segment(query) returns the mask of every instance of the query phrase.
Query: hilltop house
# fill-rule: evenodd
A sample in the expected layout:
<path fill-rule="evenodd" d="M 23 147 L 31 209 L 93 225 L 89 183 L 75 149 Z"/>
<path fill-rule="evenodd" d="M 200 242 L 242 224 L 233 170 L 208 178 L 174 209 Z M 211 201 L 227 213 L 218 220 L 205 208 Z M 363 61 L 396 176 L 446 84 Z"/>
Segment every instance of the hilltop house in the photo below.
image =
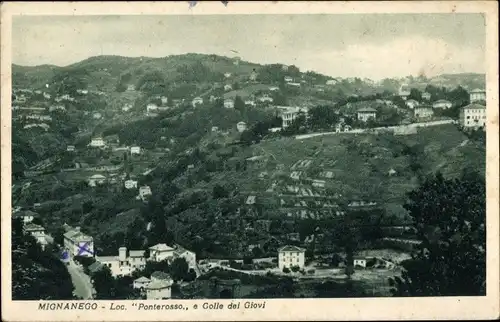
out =
<path fill-rule="evenodd" d="M 482 101 L 486 101 L 486 91 L 481 89 L 475 89 L 471 91 L 469 95 L 470 95 L 470 103 L 478 102 Z"/>
<path fill-rule="evenodd" d="M 305 249 L 295 246 L 290 246 L 288 245 L 278 249 L 278 266 L 281 271 L 285 267 L 289 268 L 295 266 L 300 268 L 304 268 L 305 264 Z"/>
<path fill-rule="evenodd" d="M 246 123 L 241 121 L 242 122 L 238 122 L 237 125 L 237 129 L 239 133 L 240 131 L 240 133 L 245 131 L 247 129 L 247 125 Z"/>
<path fill-rule="evenodd" d="M 139 278 L 133 281 L 133 288 L 135 289 L 144 290 L 151 281 L 149 278 L 142 276 L 144 277 L 139 277 Z"/>
<path fill-rule="evenodd" d="M 449 101 L 442 99 L 434 102 L 432 107 L 434 108 L 447 109 L 452 107 L 452 103 Z"/>
<path fill-rule="evenodd" d="M 126 180 L 124 184 L 125 188 L 128 189 L 133 189 L 137 188 L 137 186 L 138 182 L 134 180 Z"/>
<path fill-rule="evenodd" d="M 423 100 L 429 101 L 431 98 L 431 94 L 427 92 L 423 92 L 425 93 L 421 93 L 423 94 L 421 95 Z"/>
<path fill-rule="evenodd" d="M 192 101 L 192 106 L 195 107 L 198 105 L 204 104 L 203 103 L 203 99 L 200 97 L 195 97 Z"/>
<path fill-rule="evenodd" d="M 68 251 L 69 256 L 77 256 L 94 257 L 94 247 L 93 238 L 81 232 L 79 227 L 74 228 L 70 227 L 65 224 L 66 233 L 63 235 L 64 241 L 64 249 Z"/>
<path fill-rule="evenodd" d="M 406 101 L 405 104 L 408 108 L 413 109 L 419 105 L 419 102 L 413 99 L 410 99 Z"/>
<path fill-rule="evenodd" d="M 335 85 L 339 82 L 335 79 L 331 79 L 326 81 L 326 85 L 333 86 L 331 85 Z"/>
<path fill-rule="evenodd" d="M 151 261 L 158 262 L 162 261 L 166 259 L 171 259 L 174 257 L 174 253 L 175 249 L 163 243 L 164 244 L 158 244 L 149 248 L 150 252 L 149 260 Z"/>
<path fill-rule="evenodd" d="M 475 128 L 484 127 L 486 123 L 486 106 L 481 105 L 476 103 L 473 103 L 466 106 L 461 109 L 459 117 L 459 121 L 460 125 L 466 128 Z"/>
<path fill-rule="evenodd" d="M 357 119 L 363 122 L 367 122 L 370 119 L 376 120 L 376 113 L 377 113 L 376 109 L 369 107 L 366 108 L 362 108 L 357 111 Z"/>
<path fill-rule="evenodd" d="M 119 249 L 118 256 L 102 256 L 96 257 L 96 261 L 98 261 L 109 268 L 113 277 L 124 276 L 129 276 L 136 270 L 144 268 L 146 263 L 143 250 L 137 250 L 129 252 L 129 256 L 127 256 L 127 247 L 120 247 Z"/>
<path fill-rule="evenodd" d="M 152 192 L 150 187 L 146 185 L 145 186 L 141 186 L 139 189 L 139 198 L 144 201 L 148 196 L 152 195 Z"/>
<path fill-rule="evenodd" d="M 226 98 L 223 103 L 224 107 L 230 109 L 234 108 L 234 100 L 229 98 Z"/>
<path fill-rule="evenodd" d="M 432 117 L 434 115 L 434 111 L 431 107 L 425 106 L 419 106 L 414 109 L 414 117 L 416 118 L 423 119 Z"/>
<path fill-rule="evenodd" d="M 168 274 L 161 272 L 155 272 L 151 274 L 151 280 L 149 284 L 145 287 L 147 296 L 146 296 L 148 300 L 156 300 L 167 299 L 171 298 L 171 288 L 173 284 L 173 281 Z"/>
<path fill-rule="evenodd" d="M 231 91 L 233 87 L 231 86 L 233 85 L 227 84 L 224 85 L 224 90 L 227 91 Z"/>
<path fill-rule="evenodd" d="M 31 223 L 26 223 L 24 226 L 24 232 L 28 234 L 29 234 L 35 238 L 38 244 L 40 244 L 41 248 L 44 249 L 47 244 L 46 236 L 44 227 L 41 226 L 30 222 Z"/>
<path fill-rule="evenodd" d="M 126 112 L 130 110 L 131 108 L 132 110 L 133 105 L 130 103 L 125 103 L 122 108 L 122 111 Z"/>
<path fill-rule="evenodd" d="M 105 142 L 103 138 L 101 137 L 95 137 L 97 138 L 92 138 L 91 142 L 90 142 L 89 146 L 94 147 L 98 147 L 100 148 L 105 147 Z"/>

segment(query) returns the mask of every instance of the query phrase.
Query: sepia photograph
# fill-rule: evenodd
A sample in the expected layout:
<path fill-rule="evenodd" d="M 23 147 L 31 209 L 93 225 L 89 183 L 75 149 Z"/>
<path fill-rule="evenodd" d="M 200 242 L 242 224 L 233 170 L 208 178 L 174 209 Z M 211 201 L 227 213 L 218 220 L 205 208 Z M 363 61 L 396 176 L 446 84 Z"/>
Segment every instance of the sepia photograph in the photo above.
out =
<path fill-rule="evenodd" d="M 373 299 L 370 309 L 376 310 L 378 298 L 401 299 L 471 297 L 498 301 L 498 277 L 487 278 L 487 267 L 498 276 L 498 227 L 498 197 L 498 73 L 488 56 L 488 48 L 498 51 L 498 43 L 489 43 L 486 10 L 498 26 L 497 7 L 485 5 L 474 10 L 403 12 L 353 12 L 330 11 L 283 13 L 255 9 L 256 13 L 195 13 L 206 8 L 237 10 L 238 2 L 178 2 L 186 13 L 161 13 L 145 6 L 145 12 L 85 14 L 67 10 L 60 13 L 12 14 L 9 19 L 11 38 L 7 48 L 2 40 L 2 156 L 2 194 L 2 227 L 2 248 L 10 258 L 2 257 L 2 271 L 8 266 L 10 282 L 7 289 L 12 303 L 31 302 L 31 320 L 44 311 L 98 312 L 107 300 L 106 311 L 121 310 L 122 318 L 133 318 L 130 312 L 156 311 L 155 318 L 165 317 L 165 310 L 193 311 L 193 302 L 199 318 L 204 319 L 202 311 L 226 310 L 226 319 L 241 320 L 249 317 L 238 311 L 265 312 L 279 298 L 288 306 L 300 306 L 296 300 Z M 277 316 L 273 319 L 293 319 L 299 316 Z M 488 265 L 488 254 L 497 258 Z"/>

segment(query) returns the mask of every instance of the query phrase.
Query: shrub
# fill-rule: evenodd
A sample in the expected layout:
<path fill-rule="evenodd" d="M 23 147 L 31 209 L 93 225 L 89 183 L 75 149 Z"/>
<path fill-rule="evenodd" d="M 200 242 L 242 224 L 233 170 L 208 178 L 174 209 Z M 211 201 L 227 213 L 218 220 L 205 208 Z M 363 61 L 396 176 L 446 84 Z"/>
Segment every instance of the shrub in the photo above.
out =
<path fill-rule="evenodd" d="M 290 273 L 290 269 L 288 267 L 284 267 L 283 269 L 283 273 L 287 274 Z"/>
<path fill-rule="evenodd" d="M 296 266 L 292 266 L 291 269 L 292 272 L 298 272 L 300 269 L 300 267 Z"/>
<path fill-rule="evenodd" d="M 309 269 L 307 272 L 307 273 L 312 275 L 315 274 L 315 269 Z"/>

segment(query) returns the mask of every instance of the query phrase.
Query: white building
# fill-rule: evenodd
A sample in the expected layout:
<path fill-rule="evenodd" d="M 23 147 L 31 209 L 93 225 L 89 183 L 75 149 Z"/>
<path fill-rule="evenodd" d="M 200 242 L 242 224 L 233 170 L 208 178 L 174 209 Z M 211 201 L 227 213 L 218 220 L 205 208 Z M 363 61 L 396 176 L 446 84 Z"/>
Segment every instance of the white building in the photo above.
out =
<path fill-rule="evenodd" d="M 279 91 L 279 87 L 273 86 L 272 86 L 268 88 L 270 89 L 268 90 L 273 91 Z"/>
<path fill-rule="evenodd" d="M 230 78 L 232 74 L 228 72 L 227 72 L 225 73 L 224 74 L 225 79 L 226 78 Z"/>
<path fill-rule="evenodd" d="M 161 96 L 161 99 L 160 97 L 162 105 L 164 105 L 168 103 L 168 97 L 164 96 Z"/>
<path fill-rule="evenodd" d="M 227 91 L 231 91 L 233 87 L 231 86 L 233 85 L 227 84 L 224 85 L 224 90 Z"/>
<path fill-rule="evenodd" d="M 234 108 L 234 101 L 235 100 L 227 98 L 229 99 L 225 99 L 223 105 L 224 103 L 224 107 L 230 109 Z"/>
<path fill-rule="evenodd" d="M 245 105 L 251 106 L 255 107 L 253 106 L 256 106 L 256 104 L 254 100 L 245 100 Z"/>
<path fill-rule="evenodd" d="M 195 106 L 203 104 L 203 99 L 201 97 L 197 97 L 193 99 L 192 102 L 192 106 L 195 107 Z"/>
<path fill-rule="evenodd" d="M 145 287 L 147 296 L 147 300 L 156 300 L 167 299 L 171 298 L 171 288 L 173 284 L 173 280 L 170 278 L 156 279 L 152 277 L 151 282 Z"/>
<path fill-rule="evenodd" d="M 211 129 L 212 132 L 218 132 L 219 130 L 219 128 L 217 126 L 213 126 Z"/>
<path fill-rule="evenodd" d="M 326 85 L 331 85 L 329 86 L 333 85 L 335 85 L 339 82 L 338 81 L 334 79 L 331 79 L 326 81 Z"/>
<path fill-rule="evenodd" d="M 134 180 L 126 180 L 124 184 L 125 188 L 128 189 L 136 189 L 138 184 L 138 182 Z"/>
<path fill-rule="evenodd" d="M 481 89 L 475 89 L 470 92 L 470 103 L 472 103 L 482 101 L 486 101 L 486 91 Z"/>
<path fill-rule="evenodd" d="M 102 114 L 98 112 L 97 112 L 93 114 L 93 118 L 96 119 L 100 119 L 102 118 Z"/>
<path fill-rule="evenodd" d="M 129 84 L 128 86 L 127 84 L 127 91 L 135 91 L 135 86 L 133 84 Z"/>
<path fill-rule="evenodd" d="M 76 149 L 74 145 L 68 145 L 66 149 L 67 152 L 74 152 Z"/>
<path fill-rule="evenodd" d="M 296 266 L 300 268 L 304 268 L 305 264 L 305 249 L 299 247 L 293 246 L 284 246 L 278 250 L 278 265 L 280 270 L 286 267 L 289 268 Z"/>
<path fill-rule="evenodd" d="M 63 236 L 64 238 L 64 247 L 66 251 L 68 251 L 69 256 L 77 256 L 94 257 L 94 246 L 93 237 L 89 236 L 85 234 L 80 231 L 80 227 L 73 228 L 66 225 L 65 224 L 66 232 Z"/>
<path fill-rule="evenodd" d="M 487 116 L 486 111 L 486 106 L 481 105 L 476 103 L 471 104 L 466 106 L 461 109 L 459 119 L 460 125 L 467 128 L 475 128 L 484 127 L 486 124 L 486 120 Z"/>
<path fill-rule="evenodd" d="M 146 264 L 146 260 L 144 256 L 144 251 L 142 250 L 130 251 L 130 255 L 127 256 L 127 247 L 120 247 L 119 249 L 118 256 L 102 256 L 96 257 L 96 261 L 98 261 L 110 269 L 111 273 L 113 277 L 124 276 L 128 276 L 132 274 L 135 270 L 139 270 L 144 268 Z"/>
<path fill-rule="evenodd" d="M 56 110 L 62 111 L 66 111 L 66 109 L 64 105 L 53 105 L 49 107 L 49 112 L 58 111 Z"/>
<path fill-rule="evenodd" d="M 106 176 L 100 174 L 96 174 L 89 177 L 88 182 L 89 186 L 94 187 L 95 187 L 98 185 L 104 184 L 106 180 Z"/>
<path fill-rule="evenodd" d="M 288 107 L 281 108 L 284 110 L 281 115 L 282 119 L 282 128 L 285 128 L 291 125 L 295 119 L 299 116 L 300 113 L 302 113 L 307 117 L 308 112 L 307 108 L 289 107 Z"/>
<path fill-rule="evenodd" d="M 152 195 L 152 192 L 150 187 L 146 185 L 147 186 L 141 186 L 139 189 L 139 198 L 143 200 L 145 200 L 147 197 L 148 196 Z"/>
<path fill-rule="evenodd" d="M 356 267 L 356 266 L 366 268 L 366 258 L 362 257 L 354 257 L 353 262 L 353 266 Z"/>
<path fill-rule="evenodd" d="M 367 122 L 370 119 L 376 120 L 376 113 L 377 113 L 376 109 L 369 107 L 366 108 L 361 108 L 361 109 L 357 111 L 357 119 L 363 122 Z"/>
<path fill-rule="evenodd" d="M 153 261 L 158 262 L 162 261 L 166 259 L 173 259 L 174 257 L 174 253 L 175 249 L 163 243 L 164 244 L 158 244 L 149 248 L 150 252 L 149 260 Z"/>
<path fill-rule="evenodd" d="M 264 103 L 266 102 L 271 103 L 273 102 L 273 98 L 266 95 L 260 97 L 259 96 L 258 101 Z"/>
<path fill-rule="evenodd" d="M 240 131 L 240 133 L 245 131 L 247 128 L 247 124 L 244 122 L 238 122 L 237 125 L 237 129 L 239 133 Z"/>
<path fill-rule="evenodd" d="M 174 258 L 183 258 L 185 259 L 187 263 L 189 268 L 194 268 L 197 266 L 196 255 L 195 253 L 186 249 L 179 245 L 174 245 L 174 250 L 175 248 L 174 254 Z"/>
<path fill-rule="evenodd" d="M 434 115 L 434 111 L 431 107 L 423 106 L 419 106 L 421 107 L 417 107 L 413 110 L 415 119 L 416 118 L 423 119 L 432 117 Z"/>
<path fill-rule="evenodd" d="M 93 147 L 97 147 L 101 148 L 105 146 L 105 142 L 103 138 L 101 137 L 95 137 L 97 138 L 92 138 L 91 142 L 90 142 L 89 146 Z"/>
<path fill-rule="evenodd" d="M 406 101 L 405 104 L 408 108 L 413 109 L 419 105 L 419 102 L 415 100 L 411 99 L 410 99 Z"/>
<path fill-rule="evenodd" d="M 51 97 L 52 96 L 48 93 L 44 92 L 43 95 L 45 99 L 50 99 Z"/>
<path fill-rule="evenodd" d="M 24 232 L 28 234 L 29 234 L 35 238 L 38 244 L 40 244 L 41 248 L 44 249 L 47 244 L 46 236 L 44 227 L 41 226 L 33 223 L 26 223 L 24 226 Z"/>
<path fill-rule="evenodd" d="M 132 104 L 131 103 L 127 103 L 122 107 L 122 111 L 126 112 L 128 111 L 132 108 Z"/>
<path fill-rule="evenodd" d="M 140 154 L 141 152 L 141 148 L 138 146 L 133 146 L 131 147 L 130 148 L 130 152 L 132 155 L 135 154 Z"/>
<path fill-rule="evenodd" d="M 284 81 L 288 83 L 293 82 L 293 78 L 289 76 L 285 76 L 284 79 Z"/>
<path fill-rule="evenodd" d="M 452 107 L 452 103 L 449 101 L 442 99 L 434 102 L 432 107 L 434 108 L 447 109 Z"/>
<path fill-rule="evenodd" d="M 149 278 L 142 276 L 144 277 L 139 277 L 139 278 L 133 281 L 133 288 L 135 289 L 144 290 L 151 281 Z"/>
<path fill-rule="evenodd" d="M 158 110 L 158 106 L 157 105 L 153 103 L 149 103 L 148 105 L 147 103 L 146 109 L 147 113 L 152 113 L 153 111 L 153 113 L 157 111 Z"/>

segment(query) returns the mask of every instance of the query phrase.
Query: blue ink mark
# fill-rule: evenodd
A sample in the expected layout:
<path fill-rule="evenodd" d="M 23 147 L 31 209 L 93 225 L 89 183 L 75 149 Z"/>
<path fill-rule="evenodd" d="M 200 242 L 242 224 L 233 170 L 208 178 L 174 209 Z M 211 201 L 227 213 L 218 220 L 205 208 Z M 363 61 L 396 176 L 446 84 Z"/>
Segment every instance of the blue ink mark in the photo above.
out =
<path fill-rule="evenodd" d="M 92 255 L 93 255 L 93 252 L 89 249 L 88 248 L 90 242 L 82 243 L 81 242 L 78 246 L 79 250 L 78 251 L 78 256 L 82 255 L 86 252 Z"/>
<path fill-rule="evenodd" d="M 189 8 L 193 8 L 192 7 L 196 6 L 197 2 L 198 1 L 188 1 L 189 3 Z"/>
<path fill-rule="evenodd" d="M 69 254 L 67 250 L 66 250 L 62 252 L 61 257 L 62 259 L 66 261 L 67 260 L 69 259 Z"/>

